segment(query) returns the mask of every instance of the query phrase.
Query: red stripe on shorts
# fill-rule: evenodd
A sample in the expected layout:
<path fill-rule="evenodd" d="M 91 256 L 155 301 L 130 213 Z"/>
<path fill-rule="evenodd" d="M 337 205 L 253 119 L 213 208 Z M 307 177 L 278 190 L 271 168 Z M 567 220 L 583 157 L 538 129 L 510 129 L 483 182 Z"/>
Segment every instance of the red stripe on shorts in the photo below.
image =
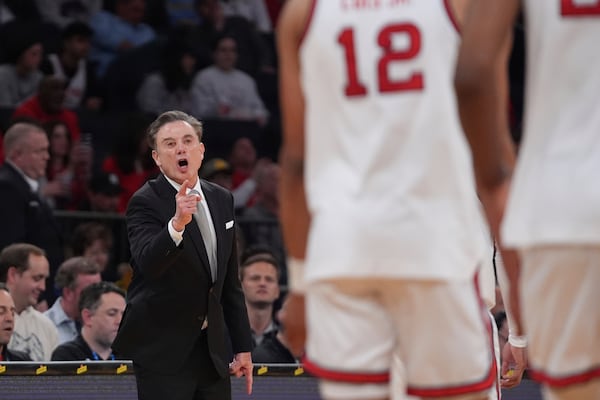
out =
<path fill-rule="evenodd" d="M 359 373 L 343 371 L 336 371 L 321 367 L 313 363 L 304 357 L 302 361 L 303 367 L 311 374 L 319 378 L 332 381 L 352 383 L 388 383 L 390 380 L 389 372 L 374 373 L 366 372 Z"/>
<path fill-rule="evenodd" d="M 585 383 L 596 378 L 600 378 L 600 366 L 599 366 L 583 372 L 559 377 L 551 376 L 542 371 L 536 370 L 528 369 L 528 375 L 535 380 L 543 383 L 551 387 L 560 388 L 578 384 Z"/>

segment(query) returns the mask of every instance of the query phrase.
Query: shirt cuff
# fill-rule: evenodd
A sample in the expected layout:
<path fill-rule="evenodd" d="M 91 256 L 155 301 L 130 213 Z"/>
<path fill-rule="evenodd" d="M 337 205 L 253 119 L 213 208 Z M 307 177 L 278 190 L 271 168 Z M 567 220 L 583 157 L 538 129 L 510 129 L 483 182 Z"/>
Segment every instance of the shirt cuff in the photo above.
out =
<path fill-rule="evenodd" d="M 176 231 L 174 227 L 173 226 L 173 219 L 171 219 L 168 224 L 168 230 L 171 237 L 176 246 L 179 246 L 183 239 L 183 234 L 185 230 L 185 226 L 184 229 L 180 232 Z"/>
<path fill-rule="evenodd" d="M 290 292 L 305 294 L 307 285 L 305 279 L 305 261 L 295 258 L 291 257 L 287 259 L 288 281 L 288 285 Z"/>

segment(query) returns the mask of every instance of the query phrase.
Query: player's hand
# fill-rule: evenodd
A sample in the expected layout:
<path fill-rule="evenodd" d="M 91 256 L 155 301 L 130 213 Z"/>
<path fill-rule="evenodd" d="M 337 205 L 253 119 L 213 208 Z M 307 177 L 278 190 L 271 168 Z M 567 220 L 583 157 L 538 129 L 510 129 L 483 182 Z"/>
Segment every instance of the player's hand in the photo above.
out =
<path fill-rule="evenodd" d="M 234 360 L 230 363 L 229 368 L 231 374 L 237 377 L 246 376 L 246 386 L 248 396 L 252 393 L 253 379 L 253 365 L 250 352 L 243 352 L 235 355 Z"/>
<path fill-rule="evenodd" d="M 518 386 L 522 379 L 523 374 L 527 366 L 527 360 L 526 347 L 522 348 L 512 346 L 511 344 L 507 342 L 502 351 L 502 363 L 500 384 L 502 388 L 512 388 Z"/>
<path fill-rule="evenodd" d="M 303 295 L 293 292 L 288 294 L 278 314 L 278 318 L 283 327 L 283 335 L 288 348 L 295 357 L 299 357 L 304 353 L 306 337 L 305 312 L 305 299 Z"/>
<path fill-rule="evenodd" d="M 191 187 L 189 181 L 185 180 L 182 184 L 180 189 L 176 195 L 176 210 L 175 215 L 173 218 L 173 228 L 177 231 L 182 231 L 187 224 L 192 221 L 192 216 L 197 210 L 197 205 L 200 200 L 200 196 L 197 194 L 187 194 L 187 189 Z"/>

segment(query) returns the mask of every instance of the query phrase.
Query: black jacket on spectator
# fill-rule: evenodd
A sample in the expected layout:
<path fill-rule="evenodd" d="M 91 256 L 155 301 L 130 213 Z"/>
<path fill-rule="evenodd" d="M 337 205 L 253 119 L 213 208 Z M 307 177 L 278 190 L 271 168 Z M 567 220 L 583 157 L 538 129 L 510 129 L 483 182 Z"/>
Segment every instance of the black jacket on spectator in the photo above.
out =
<path fill-rule="evenodd" d="M 1 353 L 3 362 L 4 361 L 32 361 L 32 359 L 26 353 L 14 350 L 9 350 L 5 344 Z"/>
<path fill-rule="evenodd" d="M 252 352 L 252 359 L 253 363 L 258 364 L 293 363 L 297 363 L 297 361 L 291 353 L 277 338 L 277 329 L 266 334 L 260 344 L 256 346 Z"/>
<path fill-rule="evenodd" d="M 50 276 L 46 285 L 46 293 L 44 297 L 48 302 L 48 304 L 52 304 L 56 296 L 54 292 L 52 283 L 55 272 L 64 259 L 60 228 L 48 204 L 39 197 L 37 193 L 32 192 L 31 188 L 19 171 L 9 162 L 5 162 L 0 168 L 0 220 L 3 227 L 0 231 L 0 249 L 14 243 L 23 242 L 35 245 L 45 250 L 50 266 Z"/>
<path fill-rule="evenodd" d="M 91 360 L 102 360 L 97 353 L 93 352 L 80 334 L 75 339 L 64 343 L 60 345 L 53 351 L 51 359 L 53 361 L 68 361 Z M 109 361 L 115 358 L 111 355 L 108 359 Z"/>

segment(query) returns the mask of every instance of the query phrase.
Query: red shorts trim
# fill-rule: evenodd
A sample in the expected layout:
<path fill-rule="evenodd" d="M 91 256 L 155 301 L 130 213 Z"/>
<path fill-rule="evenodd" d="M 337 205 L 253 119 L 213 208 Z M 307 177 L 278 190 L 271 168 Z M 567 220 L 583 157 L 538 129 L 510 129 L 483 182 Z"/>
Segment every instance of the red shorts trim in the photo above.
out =
<path fill-rule="evenodd" d="M 321 367 L 309 361 L 305 356 L 302 361 L 303 367 L 311 374 L 319 378 L 332 381 L 351 383 L 369 383 L 382 384 L 390 382 L 390 375 L 388 371 L 376 373 L 366 372 L 359 372 L 335 371 Z"/>
<path fill-rule="evenodd" d="M 497 377 L 496 361 L 492 359 L 492 364 L 493 364 L 485 378 L 481 381 L 462 385 L 442 387 L 432 388 L 420 388 L 410 387 L 407 389 L 407 393 L 414 396 L 423 397 L 447 397 L 480 392 L 488 390 L 496 383 Z"/>
<path fill-rule="evenodd" d="M 528 372 L 529 376 L 533 379 L 551 387 L 560 388 L 578 384 L 585 383 L 593 379 L 600 378 L 600 366 L 599 366 L 587 371 L 570 375 L 558 377 L 551 376 L 542 371 L 529 369 Z"/>

